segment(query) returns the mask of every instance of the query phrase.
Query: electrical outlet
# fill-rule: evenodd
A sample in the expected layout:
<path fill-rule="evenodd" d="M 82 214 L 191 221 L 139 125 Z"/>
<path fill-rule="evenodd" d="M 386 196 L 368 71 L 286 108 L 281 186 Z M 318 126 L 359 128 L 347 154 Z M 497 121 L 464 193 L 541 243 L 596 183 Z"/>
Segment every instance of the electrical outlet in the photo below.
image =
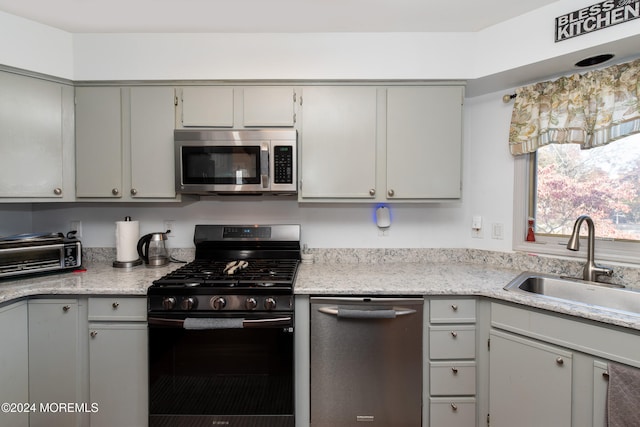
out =
<path fill-rule="evenodd" d="M 71 220 L 69 226 L 69 231 L 76 231 L 75 236 L 75 237 L 79 239 L 82 238 L 82 222 L 79 220 Z"/>
<path fill-rule="evenodd" d="M 504 225 L 501 223 L 493 223 L 492 226 L 492 238 L 500 240 L 504 239 Z"/>
<path fill-rule="evenodd" d="M 170 238 L 175 236 L 174 224 L 174 220 L 164 220 L 163 223 L 163 231 L 171 231 L 167 236 Z"/>

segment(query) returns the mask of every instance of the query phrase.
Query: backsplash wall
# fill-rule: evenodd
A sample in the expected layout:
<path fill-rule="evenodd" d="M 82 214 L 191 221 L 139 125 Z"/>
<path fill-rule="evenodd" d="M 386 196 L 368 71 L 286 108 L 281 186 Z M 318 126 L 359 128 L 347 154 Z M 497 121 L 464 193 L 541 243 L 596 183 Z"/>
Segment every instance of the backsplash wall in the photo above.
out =
<path fill-rule="evenodd" d="M 459 201 L 449 204 L 391 205 L 392 223 L 387 236 L 380 236 L 374 221 L 375 205 L 301 204 L 294 200 L 252 200 L 243 201 L 220 200 L 207 200 L 177 204 L 142 204 L 130 205 L 99 203 L 33 205 L 33 226 L 43 229 L 67 231 L 71 220 L 82 221 L 83 233 L 82 240 L 85 247 L 115 247 L 115 222 L 129 216 L 140 222 L 140 234 L 163 231 L 164 220 L 174 220 L 174 226 L 168 243 L 171 248 L 193 248 L 193 231 L 196 224 L 214 224 L 293 223 L 302 225 L 302 243 L 315 248 L 352 247 L 366 248 L 419 247 L 459 247 L 464 245 L 465 237 L 470 231 L 458 225 L 465 222 L 465 210 Z"/>

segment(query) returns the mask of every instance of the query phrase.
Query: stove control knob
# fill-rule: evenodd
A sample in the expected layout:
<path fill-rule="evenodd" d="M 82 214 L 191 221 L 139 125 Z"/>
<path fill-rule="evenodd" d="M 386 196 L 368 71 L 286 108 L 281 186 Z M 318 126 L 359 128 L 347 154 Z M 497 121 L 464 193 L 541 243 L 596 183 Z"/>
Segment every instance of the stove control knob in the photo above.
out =
<path fill-rule="evenodd" d="M 197 304 L 197 299 L 196 299 L 192 297 L 186 297 L 188 298 L 184 298 L 181 302 L 181 306 L 182 310 L 191 310 L 195 308 L 196 308 Z"/>
<path fill-rule="evenodd" d="M 226 305 L 226 300 L 222 297 L 212 297 L 210 300 L 210 304 L 213 309 L 216 310 L 222 310 Z"/>
<path fill-rule="evenodd" d="M 165 297 L 162 302 L 162 305 L 165 310 L 171 310 L 175 308 L 176 304 L 176 299 L 173 297 Z"/>
<path fill-rule="evenodd" d="M 273 297 L 269 297 L 265 299 L 264 304 L 264 308 L 267 310 L 275 310 L 276 308 L 276 301 Z"/>
<path fill-rule="evenodd" d="M 250 297 L 246 299 L 245 304 L 245 308 L 248 310 L 252 310 L 256 308 L 257 306 L 257 302 L 255 298 L 251 297 Z"/>

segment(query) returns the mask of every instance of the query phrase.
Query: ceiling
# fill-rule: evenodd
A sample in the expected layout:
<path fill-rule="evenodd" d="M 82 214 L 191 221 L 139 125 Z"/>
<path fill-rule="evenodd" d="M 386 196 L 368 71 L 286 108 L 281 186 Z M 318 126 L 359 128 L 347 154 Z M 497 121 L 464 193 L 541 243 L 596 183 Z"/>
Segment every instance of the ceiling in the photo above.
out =
<path fill-rule="evenodd" d="M 283 33 L 312 32 L 475 32 L 558 1 L 554 0 L 457 0 L 215 0 L 0 0 L 0 11 L 25 18 L 72 33 L 196 33 L 200 32 L 247 33 L 274 32 Z"/>

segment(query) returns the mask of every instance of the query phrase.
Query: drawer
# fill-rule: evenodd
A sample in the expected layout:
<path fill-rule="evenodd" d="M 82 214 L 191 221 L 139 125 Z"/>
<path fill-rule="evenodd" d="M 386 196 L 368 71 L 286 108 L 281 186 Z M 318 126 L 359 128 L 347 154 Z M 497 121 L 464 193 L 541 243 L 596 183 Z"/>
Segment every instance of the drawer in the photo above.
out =
<path fill-rule="evenodd" d="M 476 366 L 475 362 L 430 362 L 430 387 L 431 395 L 435 396 L 476 395 Z"/>
<path fill-rule="evenodd" d="M 147 321 L 147 301 L 146 297 L 117 297 L 90 297 L 88 300 L 88 321 Z"/>
<path fill-rule="evenodd" d="M 437 427 L 476 427 L 476 403 L 475 398 L 430 398 L 430 426 Z"/>
<path fill-rule="evenodd" d="M 430 359 L 475 359 L 475 354 L 476 330 L 475 326 L 467 325 L 449 325 L 445 326 L 430 326 L 429 331 L 429 349 Z"/>
<path fill-rule="evenodd" d="M 430 323 L 475 323 L 476 319 L 476 300 L 467 298 L 465 299 L 434 299 L 430 300 Z"/>

